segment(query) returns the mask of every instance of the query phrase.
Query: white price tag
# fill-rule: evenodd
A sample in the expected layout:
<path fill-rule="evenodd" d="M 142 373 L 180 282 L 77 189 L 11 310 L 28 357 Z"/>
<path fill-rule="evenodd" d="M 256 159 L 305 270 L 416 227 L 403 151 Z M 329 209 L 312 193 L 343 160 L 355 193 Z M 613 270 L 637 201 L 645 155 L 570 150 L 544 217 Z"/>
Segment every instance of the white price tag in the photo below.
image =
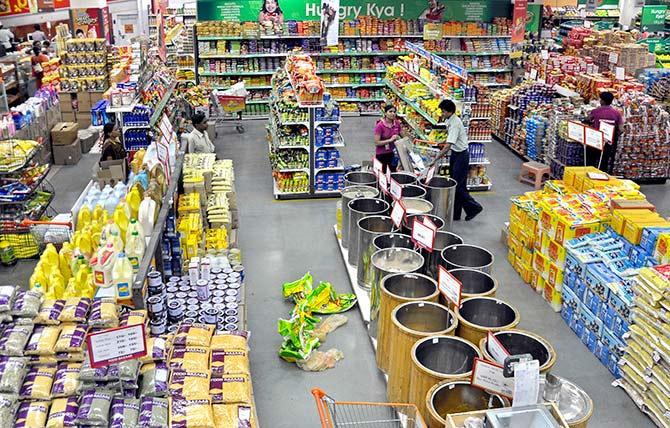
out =
<path fill-rule="evenodd" d="M 545 60 L 549 59 L 549 51 L 547 50 L 541 50 L 541 58 Z"/>
<path fill-rule="evenodd" d="M 546 84 L 546 80 L 543 78 L 539 78 L 537 79 L 538 83 L 545 84 Z"/>
<path fill-rule="evenodd" d="M 486 344 L 489 354 L 493 357 L 495 361 L 503 365 L 506 357 L 510 355 L 506 348 L 502 344 L 490 331 L 487 334 L 487 339 Z"/>
<path fill-rule="evenodd" d="M 534 68 L 533 67 L 530 71 L 530 79 L 532 80 L 536 80 L 538 75 L 538 70 Z"/>
<path fill-rule="evenodd" d="M 571 121 L 568 121 L 568 138 L 575 141 L 579 142 L 583 144 L 585 139 L 585 126 L 579 123 Z"/>
<path fill-rule="evenodd" d="M 433 167 L 429 168 L 426 176 L 425 183 L 428 184 L 429 184 L 433 177 L 434 177 L 436 168 L 435 166 L 431 166 Z"/>
<path fill-rule="evenodd" d="M 609 180 L 609 176 L 605 173 L 588 172 L 587 175 L 590 179 L 596 180 L 607 181 Z"/>
<path fill-rule="evenodd" d="M 609 55 L 609 62 L 613 64 L 619 63 L 618 62 L 618 53 L 614 52 L 611 52 Z"/>
<path fill-rule="evenodd" d="M 625 80 L 625 68 L 623 67 L 616 67 L 615 70 L 615 78 L 618 80 Z"/>
<path fill-rule="evenodd" d="M 583 24 L 585 28 L 591 28 L 592 26 L 592 22 L 587 20 L 585 20 Z"/>
<path fill-rule="evenodd" d="M 509 398 L 513 397 L 514 391 L 514 378 L 505 378 L 503 374 L 503 368 L 501 365 L 478 358 L 475 358 L 471 380 L 472 385 L 485 390 L 491 391 Z"/>
<path fill-rule="evenodd" d="M 109 329 L 94 333 L 89 334 L 86 339 L 88 356 L 92 367 L 96 368 L 145 356 L 147 352 L 144 323 L 130 326 Z"/>
<path fill-rule="evenodd" d="M 380 189 L 384 194 L 388 193 L 388 185 L 387 176 L 383 173 L 379 173 L 378 176 L 378 181 Z"/>
<path fill-rule="evenodd" d="M 594 148 L 598 150 L 603 150 L 604 142 L 603 132 L 589 127 L 585 127 L 585 144 L 590 147 Z"/>
<path fill-rule="evenodd" d="M 440 291 L 446 299 L 452 302 L 456 307 L 460 307 L 461 303 L 462 287 L 462 283 L 459 281 L 450 273 L 443 266 L 439 265 L 438 268 L 438 286 Z"/>
<path fill-rule="evenodd" d="M 514 367 L 514 378 L 513 407 L 519 407 L 537 404 L 539 393 L 539 385 L 540 381 L 539 368 L 539 360 L 532 360 L 517 363 Z"/>
<path fill-rule="evenodd" d="M 394 224 L 398 228 L 400 228 L 404 217 L 406 213 L 406 209 L 401 200 L 397 200 L 394 205 L 391 214 L 391 218 Z"/>
<path fill-rule="evenodd" d="M 383 168 L 383 166 L 381 162 L 375 157 L 373 157 L 372 160 L 373 168 L 373 172 L 377 175 L 382 172 Z"/>
<path fill-rule="evenodd" d="M 435 236 L 436 231 L 423 223 L 414 218 L 412 230 L 412 240 L 419 246 L 426 249 L 428 251 L 432 253 Z"/>
<path fill-rule="evenodd" d="M 524 80 L 529 80 L 530 76 L 530 73 L 529 72 L 525 72 L 524 75 Z"/>
<path fill-rule="evenodd" d="M 599 126 L 599 130 L 603 132 L 604 137 L 607 141 L 612 142 L 614 137 L 615 127 L 615 125 L 607 122 L 603 120 L 601 120 Z"/>
<path fill-rule="evenodd" d="M 400 200 L 402 197 L 402 187 L 397 181 L 392 178 L 390 180 L 390 184 L 389 191 L 392 197 L 396 200 Z"/>

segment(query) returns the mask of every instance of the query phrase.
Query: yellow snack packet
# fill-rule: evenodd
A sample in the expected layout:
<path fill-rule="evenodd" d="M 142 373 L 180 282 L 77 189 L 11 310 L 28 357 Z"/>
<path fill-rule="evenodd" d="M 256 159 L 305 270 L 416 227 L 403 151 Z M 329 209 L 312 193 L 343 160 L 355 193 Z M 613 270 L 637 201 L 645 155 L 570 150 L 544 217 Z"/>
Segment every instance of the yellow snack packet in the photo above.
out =
<path fill-rule="evenodd" d="M 45 427 L 50 403 L 47 401 L 24 401 L 20 406 L 18 410 L 14 426 L 16 428 L 40 428 Z"/>
<path fill-rule="evenodd" d="M 45 326 L 40 325 L 35 327 L 29 341 L 24 350 L 24 355 L 54 355 L 55 351 L 54 346 L 60 333 L 60 327 L 51 325 Z"/>
<path fill-rule="evenodd" d="M 210 352 L 209 348 L 204 347 L 186 346 L 188 347 L 177 346 L 172 348 L 169 367 L 173 369 L 198 370 L 209 366 Z"/>
<path fill-rule="evenodd" d="M 214 330 L 214 326 L 200 323 L 182 323 L 179 327 L 173 341 L 173 345 L 178 346 L 190 346 L 209 347 Z"/>
<path fill-rule="evenodd" d="M 209 393 L 213 403 L 225 403 L 229 404 L 238 403 L 245 404 L 251 402 L 251 387 L 248 375 L 222 375 L 211 377 Z"/>
<path fill-rule="evenodd" d="M 232 349 L 232 350 L 211 350 L 210 368 L 213 375 L 234 374 L 243 374 L 250 375 L 249 362 L 247 352 L 243 350 Z"/>
<path fill-rule="evenodd" d="M 214 420 L 210 399 L 188 400 L 177 398 L 170 399 L 170 427 L 193 428 L 215 428 Z"/>
<path fill-rule="evenodd" d="M 24 378 L 24 382 L 19 394 L 22 399 L 35 400 L 47 400 L 51 399 L 51 391 L 52 385 L 56 371 L 56 367 L 47 367 L 33 366 Z"/>
<path fill-rule="evenodd" d="M 210 383 L 210 375 L 208 370 L 193 370 L 189 371 L 181 369 L 176 369 L 171 372 L 169 389 L 172 395 L 176 395 L 184 398 L 190 400 L 204 399 L 209 397 Z"/>
<path fill-rule="evenodd" d="M 51 407 L 46 425 L 46 428 L 68 428 L 75 427 L 76 425 L 77 414 L 79 406 L 78 401 L 76 396 L 58 398 L 52 401 Z"/>
<path fill-rule="evenodd" d="M 210 347 L 213 350 L 230 350 L 235 349 L 244 350 L 248 350 L 248 335 L 246 331 L 239 331 L 231 332 L 225 331 L 223 332 L 218 332 L 212 337 Z"/>
<path fill-rule="evenodd" d="M 237 428 L 241 426 L 249 426 L 253 428 L 257 427 L 253 414 L 253 411 L 251 406 L 244 404 L 213 404 L 212 408 L 215 424 L 215 428 Z"/>

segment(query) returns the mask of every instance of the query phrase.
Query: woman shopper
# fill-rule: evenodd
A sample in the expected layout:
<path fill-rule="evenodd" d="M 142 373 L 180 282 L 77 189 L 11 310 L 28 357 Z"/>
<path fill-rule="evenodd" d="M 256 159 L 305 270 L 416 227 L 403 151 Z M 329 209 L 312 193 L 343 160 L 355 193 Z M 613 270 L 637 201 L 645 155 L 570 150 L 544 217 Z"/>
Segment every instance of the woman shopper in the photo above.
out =
<path fill-rule="evenodd" d="M 451 178 L 457 182 L 454 204 L 453 219 L 460 220 L 462 209 L 466 215 L 465 220 L 469 221 L 475 218 L 484 208 L 469 194 L 467 187 L 467 180 L 469 169 L 469 149 L 467 132 L 460 118 L 455 114 L 456 110 L 456 106 L 452 100 L 443 100 L 439 105 L 445 122 L 447 126 L 447 132 L 448 136 L 444 147 L 429 165 L 428 168 L 434 166 L 438 160 L 445 156 L 448 151 L 451 150 L 449 161 L 449 174 Z"/>
<path fill-rule="evenodd" d="M 120 134 L 114 123 L 106 123 L 103 128 L 103 143 L 102 154 L 100 160 L 105 161 L 122 159 L 126 158 L 126 152 L 124 147 L 120 140 Z"/>
<path fill-rule="evenodd" d="M 41 47 L 34 46 L 33 49 L 33 55 L 31 58 L 31 62 L 33 74 L 36 80 L 36 88 L 39 89 L 42 87 L 42 81 L 44 74 L 44 72 L 42 64 L 48 62 L 49 58 L 41 51 Z"/>
<path fill-rule="evenodd" d="M 378 121 L 374 129 L 375 155 L 377 159 L 381 162 L 384 168 L 390 168 L 393 173 L 396 169 L 394 163 L 395 141 L 402 138 L 402 128 L 400 122 L 397 118 L 397 113 L 396 108 L 392 105 L 388 104 L 383 107 L 383 118 Z"/>

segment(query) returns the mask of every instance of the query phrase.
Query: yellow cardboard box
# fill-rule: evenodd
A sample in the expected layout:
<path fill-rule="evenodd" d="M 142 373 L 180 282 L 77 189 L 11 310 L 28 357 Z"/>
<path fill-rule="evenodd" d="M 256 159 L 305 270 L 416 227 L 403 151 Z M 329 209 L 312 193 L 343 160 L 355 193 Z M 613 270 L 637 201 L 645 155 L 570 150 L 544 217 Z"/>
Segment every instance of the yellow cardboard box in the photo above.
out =
<path fill-rule="evenodd" d="M 546 279 L 549 284 L 557 290 L 561 292 L 563 280 L 563 271 L 560 267 L 553 263 L 549 262 L 548 273 Z"/>
<path fill-rule="evenodd" d="M 652 220 L 634 221 L 627 221 L 626 224 L 623 236 L 630 242 L 636 245 L 640 243 L 642 233 L 645 228 L 652 227 L 666 227 L 670 226 L 668 222 L 659 217 L 660 218 Z"/>

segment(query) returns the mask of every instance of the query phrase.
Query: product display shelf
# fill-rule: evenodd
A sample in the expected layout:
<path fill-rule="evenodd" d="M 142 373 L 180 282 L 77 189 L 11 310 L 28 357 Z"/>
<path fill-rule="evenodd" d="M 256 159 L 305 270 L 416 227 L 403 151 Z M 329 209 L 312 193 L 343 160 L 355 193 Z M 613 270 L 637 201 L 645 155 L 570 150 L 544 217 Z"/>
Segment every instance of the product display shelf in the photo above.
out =
<path fill-rule="evenodd" d="M 31 185 L 29 190 L 23 194 L 26 196 L 20 200 L 11 200 L 0 197 L 0 206 L 13 205 L 23 205 L 30 201 L 33 194 L 41 187 L 44 182 L 48 183 L 48 179 L 47 181 L 46 178 L 49 173 L 51 166 L 47 165 L 46 169 L 42 172 L 35 182 Z M 49 183 L 47 187 L 52 187 Z"/>
<path fill-rule="evenodd" d="M 396 85 L 387 79 L 384 80 L 384 81 L 388 88 L 403 101 L 411 107 L 432 125 L 435 126 L 445 126 L 439 123 L 430 115 L 426 112 L 413 101 L 404 95 Z"/>
<path fill-rule="evenodd" d="M 177 81 L 173 81 L 167 89 L 161 100 L 154 110 L 149 123 L 151 127 L 155 126 L 157 122 L 160 118 L 161 114 L 171 97 L 177 84 Z"/>

